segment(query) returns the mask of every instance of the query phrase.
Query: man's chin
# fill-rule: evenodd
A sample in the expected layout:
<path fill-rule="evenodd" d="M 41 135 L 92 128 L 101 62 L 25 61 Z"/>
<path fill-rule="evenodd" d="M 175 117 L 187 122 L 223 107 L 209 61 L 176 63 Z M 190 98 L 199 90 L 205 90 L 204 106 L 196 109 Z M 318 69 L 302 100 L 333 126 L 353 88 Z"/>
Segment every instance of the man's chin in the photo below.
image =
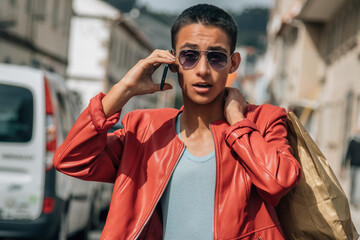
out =
<path fill-rule="evenodd" d="M 194 96 L 188 99 L 190 104 L 198 105 L 202 105 L 206 106 L 211 105 L 216 105 L 216 103 L 221 102 L 222 104 L 223 100 L 223 96 L 224 95 L 220 94 L 222 96 L 218 96 L 220 95 L 213 97 L 215 96 Z"/>

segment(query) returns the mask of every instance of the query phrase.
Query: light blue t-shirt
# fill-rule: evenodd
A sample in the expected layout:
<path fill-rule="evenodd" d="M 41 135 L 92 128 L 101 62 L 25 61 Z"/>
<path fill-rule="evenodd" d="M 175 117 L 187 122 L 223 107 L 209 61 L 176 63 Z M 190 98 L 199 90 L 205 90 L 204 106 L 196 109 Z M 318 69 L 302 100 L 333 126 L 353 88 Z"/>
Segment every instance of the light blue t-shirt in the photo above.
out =
<path fill-rule="evenodd" d="M 177 164 L 161 199 L 161 203 L 163 214 L 164 236 L 164 240 L 182 240 L 186 239 L 199 240 L 213 239 L 214 198 L 215 196 L 216 166 L 215 151 L 203 157 L 197 157 L 193 155 L 185 149 Z M 180 138 L 180 114 L 176 121 L 176 132 Z"/>

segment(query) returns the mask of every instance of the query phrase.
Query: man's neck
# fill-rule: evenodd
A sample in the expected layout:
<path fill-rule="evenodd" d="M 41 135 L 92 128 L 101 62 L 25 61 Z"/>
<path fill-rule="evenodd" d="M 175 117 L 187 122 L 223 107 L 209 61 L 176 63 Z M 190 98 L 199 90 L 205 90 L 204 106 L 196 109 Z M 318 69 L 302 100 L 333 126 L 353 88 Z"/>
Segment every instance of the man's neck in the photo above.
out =
<path fill-rule="evenodd" d="M 191 132 L 200 130 L 200 131 L 204 130 L 209 129 L 210 124 L 214 121 L 224 119 L 223 96 L 219 96 L 219 98 L 208 104 L 197 104 L 189 100 L 184 99 L 184 107 L 181 121 L 182 125 L 182 128 L 184 128 L 191 131 Z"/>
<path fill-rule="evenodd" d="M 214 150 L 214 143 L 210 129 L 210 124 L 217 120 L 224 119 L 223 112 L 223 96 L 219 96 L 219 98 L 209 104 L 196 104 L 188 99 L 184 99 L 184 107 L 183 112 L 180 119 L 181 130 L 181 138 L 185 145 L 188 151 L 195 156 L 201 157 L 207 155 Z"/>

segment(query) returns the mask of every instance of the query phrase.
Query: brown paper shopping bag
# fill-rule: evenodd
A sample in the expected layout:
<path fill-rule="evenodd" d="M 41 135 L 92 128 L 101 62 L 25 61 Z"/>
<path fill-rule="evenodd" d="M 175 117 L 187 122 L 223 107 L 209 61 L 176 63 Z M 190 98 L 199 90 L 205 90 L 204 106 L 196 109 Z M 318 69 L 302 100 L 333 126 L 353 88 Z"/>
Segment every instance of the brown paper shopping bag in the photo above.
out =
<path fill-rule="evenodd" d="M 287 240 L 323 240 L 327 239 L 344 240 L 349 240 L 358 239 L 358 235 L 352 222 L 347 198 L 343 190 L 324 156 L 304 128 L 293 112 L 288 112 L 288 140 L 294 152 L 294 157 L 300 162 L 302 170 L 302 177 L 298 185 L 282 198 L 277 208 L 278 216 Z"/>

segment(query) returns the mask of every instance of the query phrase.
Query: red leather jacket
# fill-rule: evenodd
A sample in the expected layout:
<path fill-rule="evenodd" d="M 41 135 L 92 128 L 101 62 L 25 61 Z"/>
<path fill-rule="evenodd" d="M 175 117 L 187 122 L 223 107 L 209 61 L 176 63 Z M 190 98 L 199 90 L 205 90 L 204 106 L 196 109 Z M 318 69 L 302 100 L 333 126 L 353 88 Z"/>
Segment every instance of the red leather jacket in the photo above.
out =
<path fill-rule="evenodd" d="M 101 103 L 102 93 L 91 99 L 90 105 L 83 112 L 54 156 L 54 165 L 61 172 L 84 180 L 114 182 L 113 196 L 101 240 L 126 239 L 162 239 L 161 210 L 158 203 L 176 164 L 185 146 L 177 136 L 175 129 L 175 120 L 180 111 L 175 109 L 137 110 L 126 115 L 122 120 L 124 128 L 111 134 L 106 133 L 118 120 L 119 113 L 106 119 L 103 112 Z M 213 122 L 210 127 L 214 138 L 217 167 L 215 192 L 214 239 L 266 239 L 277 240 L 284 239 L 274 208 L 282 197 L 300 180 L 300 166 L 293 156 L 287 140 L 286 113 L 284 109 L 269 105 L 254 106 L 249 105 L 245 119 L 231 126 L 224 120 Z"/>

